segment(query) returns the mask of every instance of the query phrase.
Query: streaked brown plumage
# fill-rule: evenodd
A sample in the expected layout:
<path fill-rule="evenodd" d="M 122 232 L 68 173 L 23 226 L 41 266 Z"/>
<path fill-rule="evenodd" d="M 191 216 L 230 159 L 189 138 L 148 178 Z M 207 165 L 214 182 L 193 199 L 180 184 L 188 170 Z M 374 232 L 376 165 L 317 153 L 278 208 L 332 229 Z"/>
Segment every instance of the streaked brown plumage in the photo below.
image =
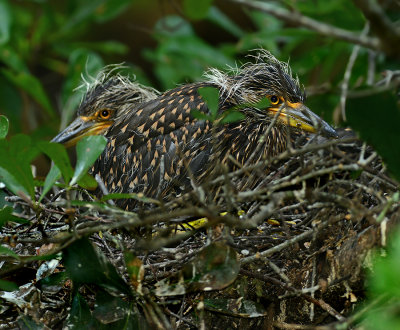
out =
<path fill-rule="evenodd" d="M 270 53 L 262 52 L 257 58 L 255 64 L 248 64 L 239 69 L 231 76 L 212 69 L 207 76 L 207 81 L 180 86 L 155 98 L 153 93 L 147 96 L 150 100 L 129 105 L 122 113 L 113 112 L 116 116 L 103 132 L 109 141 L 105 150 L 93 167 L 92 174 L 100 176 L 109 192 L 142 193 L 146 196 L 161 199 L 165 199 L 191 189 L 190 172 L 197 185 L 207 179 L 218 163 L 223 163 L 231 169 L 244 164 L 249 160 L 253 163 L 263 158 L 271 157 L 285 150 L 287 146 L 288 126 L 294 131 L 320 132 L 333 138 L 336 134 L 335 130 L 303 105 L 305 97 L 297 80 L 292 77 L 288 64 L 277 61 Z M 192 117 L 191 111 L 195 109 L 208 115 L 209 109 L 198 92 L 199 88 L 207 86 L 216 87 L 220 90 L 219 107 L 220 114 L 234 106 L 247 104 L 239 110 L 245 115 L 245 119 L 225 125 L 214 125 L 215 143 L 212 138 L 212 123 L 206 120 L 199 120 Z M 87 99 L 91 99 L 96 103 L 95 93 L 89 93 L 82 104 L 79 115 L 93 116 L 94 113 L 100 114 L 103 109 L 118 109 L 123 105 L 115 97 L 114 93 L 118 94 L 118 83 L 113 92 L 104 88 L 100 94 L 106 103 L 101 107 L 97 105 L 86 110 Z M 270 106 L 266 109 L 256 109 L 253 105 L 266 97 L 270 98 Z M 134 200 L 123 200 L 118 202 L 120 206 L 126 209 L 134 209 L 137 205 Z M 66 142 L 72 139 L 65 133 L 68 128 L 54 139 L 55 142 Z M 277 123 L 268 131 L 268 127 L 277 111 L 281 111 Z M 228 159 L 229 154 L 235 159 L 234 163 Z"/>

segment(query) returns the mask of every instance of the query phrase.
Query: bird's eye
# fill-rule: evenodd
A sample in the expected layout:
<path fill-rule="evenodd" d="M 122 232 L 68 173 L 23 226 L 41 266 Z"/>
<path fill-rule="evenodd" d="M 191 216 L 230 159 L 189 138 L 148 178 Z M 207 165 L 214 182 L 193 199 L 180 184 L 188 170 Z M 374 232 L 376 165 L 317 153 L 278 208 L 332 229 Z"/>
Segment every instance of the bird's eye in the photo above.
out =
<path fill-rule="evenodd" d="M 274 105 L 278 104 L 280 100 L 277 96 L 273 95 L 271 97 L 270 95 L 270 100 L 273 105 Z"/>
<path fill-rule="evenodd" d="M 100 111 L 100 113 L 99 114 L 101 119 L 105 120 L 109 119 L 111 115 L 111 111 L 109 110 L 105 110 L 107 109 Z"/>

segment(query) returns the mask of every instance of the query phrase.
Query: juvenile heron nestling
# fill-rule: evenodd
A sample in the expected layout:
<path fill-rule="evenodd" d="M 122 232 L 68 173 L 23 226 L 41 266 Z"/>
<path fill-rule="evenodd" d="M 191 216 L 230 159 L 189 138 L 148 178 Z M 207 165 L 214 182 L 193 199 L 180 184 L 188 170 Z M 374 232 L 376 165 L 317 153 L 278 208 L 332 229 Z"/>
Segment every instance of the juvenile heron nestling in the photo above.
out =
<path fill-rule="evenodd" d="M 332 127 L 311 111 L 303 104 L 305 97 L 297 78 L 293 78 L 288 64 L 279 61 L 268 52 L 262 51 L 257 56 L 254 63 L 246 64 L 230 75 L 212 68 L 206 75 L 205 81 L 180 86 L 157 96 L 144 87 L 138 95 L 137 89 L 129 90 L 126 86 L 126 81 L 114 84 L 112 79 L 106 80 L 90 89 L 83 101 L 78 112 L 79 117 L 52 141 L 71 144 L 86 134 L 104 134 L 108 140 L 106 148 L 93 167 L 92 174 L 100 176 L 109 192 L 142 193 L 148 197 L 165 199 L 190 189 L 193 184 L 200 184 L 206 180 L 217 166 L 221 163 L 232 169 L 277 155 L 286 149 L 288 144 L 299 132 L 318 133 L 330 137 L 336 137 L 336 132 Z M 220 93 L 218 114 L 235 107 L 244 115 L 242 119 L 236 122 L 218 125 L 209 121 L 194 118 L 192 109 L 205 114 L 211 113 L 198 91 L 200 87 L 216 87 Z M 126 209 L 134 209 L 137 205 L 134 200 L 118 201 L 120 206 Z M 269 107 L 262 109 L 253 106 L 265 98 L 269 98 Z M 274 118 L 275 124 L 269 127 Z M 112 88 L 106 87 L 111 84 Z"/>
<path fill-rule="evenodd" d="M 91 135 L 105 134 L 113 123 L 119 118 L 123 117 L 137 105 L 156 98 L 159 94 L 155 89 L 143 86 L 130 80 L 130 79 L 119 74 L 114 74 L 115 70 L 120 67 L 112 65 L 107 67 L 90 83 L 85 81 L 84 86 L 87 90 L 77 111 L 78 116 L 73 122 L 60 133 L 52 139 L 52 142 L 64 143 L 67 146 L 73 146 L 81 139 L 86 136 Z"/>

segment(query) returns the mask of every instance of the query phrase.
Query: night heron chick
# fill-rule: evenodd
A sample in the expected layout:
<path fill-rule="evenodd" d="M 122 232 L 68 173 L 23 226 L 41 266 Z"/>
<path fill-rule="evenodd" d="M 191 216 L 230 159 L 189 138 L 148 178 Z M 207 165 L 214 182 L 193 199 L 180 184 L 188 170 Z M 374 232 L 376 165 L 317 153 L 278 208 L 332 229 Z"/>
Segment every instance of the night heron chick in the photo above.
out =
<path fill-rule="evenodd" d="M 92 174 L 100 175 L 109 193 L 142 193 L 146 196 L 165 200 L 189 190 L 194 185 L 200 184 L 207 180 L 219 164 L 224 164 L 225 168 L 234 169 L 249 163 L 254 163 L 281 153 L 299 132 L 319 133 L 328 137 L 336 137 L 336 131 L 304 105 L 305 95 L 300 86 L 298 79 L 293 77 L 287 63 L 281 62 L 266 51 L 262 51 L 255 57 L 255 63 L 248 63 L 229 74 L 212 68 L 206 75 L 205 81 L 180 86 L 164 93 L 156 98 L 126 107 L 127 100 L 131 99 L 130 93 L 117 85 L 111 90 L 101 85 L 87 95 L 81 106 L 79 115 L 88 118 L 95 118 L 102 115 L 103 110 L 115 109 L 118 115 L 104 133 L 108 140 L 106 148 L 93 167 Z M 224 124 L 213 123 L 206 119 L 194 118 L 193 109 L 208 116 L 211 112 L 199 92 L 201 87 L 215 87 L 220 91 L 218 114 L 234 107 L 244 115 L 241 120 Z M 66 143 L 75 142 L 81 134 L 74 124 L 78 119 L 52 141 Z M 87 128 L 89 120 L 85 119 L 81 129 L 83 134 L 101 134 L 101 130 Z M 134 209 L 137 205 L 136 200 L 121 200 L 118 205 L 126 209 Z M 264 110 L 254 106 L 264 98 L 269 99 L 269 104 Z M 97 99 L 103 99 L 105 103 L 100 103 Z M 118 112 L 124 107 L 123 115 Z M 275 119 L 275 125 L 269 125 Z"/>
<path fill-rule="evenodd" d="M 61 143 L 67 146 L 75 145 L 82 138 L 89 135 L 105 135 L 109 127 L 119 118 L 125 117 L 136 105 L 156 98 L 159 94 L 155 89 L 143 86 L 122 75 L 115 72 L 122 67 L 116 65 L 111 65 L 106 67 L 90 82 L 86 81 L 81 87 L 86 87 L 86 92 L 81 102 L 77 112 L 77 117 L 71 124 L 55 137 L 51 141 Z"/>

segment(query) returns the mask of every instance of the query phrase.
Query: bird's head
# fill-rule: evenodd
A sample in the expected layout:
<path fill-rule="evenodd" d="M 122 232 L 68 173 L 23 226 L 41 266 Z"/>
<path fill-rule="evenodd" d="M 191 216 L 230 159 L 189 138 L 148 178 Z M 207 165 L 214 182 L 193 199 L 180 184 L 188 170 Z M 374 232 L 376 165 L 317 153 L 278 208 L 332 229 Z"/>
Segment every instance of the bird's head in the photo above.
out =
<path fill-rule="evenodd" d="M 220 88 L 223 99 L 229 100 L 235 104 L 255 105 L 265 98 L 269 99 L 269 106 L 265 109 L 258 109 L 250 106 L 246 107 L 247 115 L 255 117 L 258 119 L 270 119 L 279 112 L 277 119 L 278 123 L 312 133 L 319 133 L 327 137 L 337 137 L 337 133 L 330 125 L 304 105 L 305 99 L 305 94 L 300 85 L 298 78 L 293 77 L 288 63 L 282 62 L 276 59 L 273 55 L 266 51 L 262 50 L 257 54 L 255 63 L 246 64 L 236 70 L 233 76 L 230 76 L 217 70 L 213 69 L 207 75 L 209 81 L 215 84 Z"/>
<path fill-rule="evenodd" d="M 157 97 L 158 93 L 156 90 L 142 86 L 137 83 L 133 82 L 126 77 L 119 75 L 111 75 L 102 71 L 92 84 L 87 85 L 87 91 L 82 100 L 77 112 L 77 117 L 74 121 L 55 137 L 50 142 L 62 143 L 67 146 L 73 146 L 82 138 L 89 135 L 97 135 L 104 134 L 115 121 L 133 108 L 137 104 L 151 100 Z"/>

